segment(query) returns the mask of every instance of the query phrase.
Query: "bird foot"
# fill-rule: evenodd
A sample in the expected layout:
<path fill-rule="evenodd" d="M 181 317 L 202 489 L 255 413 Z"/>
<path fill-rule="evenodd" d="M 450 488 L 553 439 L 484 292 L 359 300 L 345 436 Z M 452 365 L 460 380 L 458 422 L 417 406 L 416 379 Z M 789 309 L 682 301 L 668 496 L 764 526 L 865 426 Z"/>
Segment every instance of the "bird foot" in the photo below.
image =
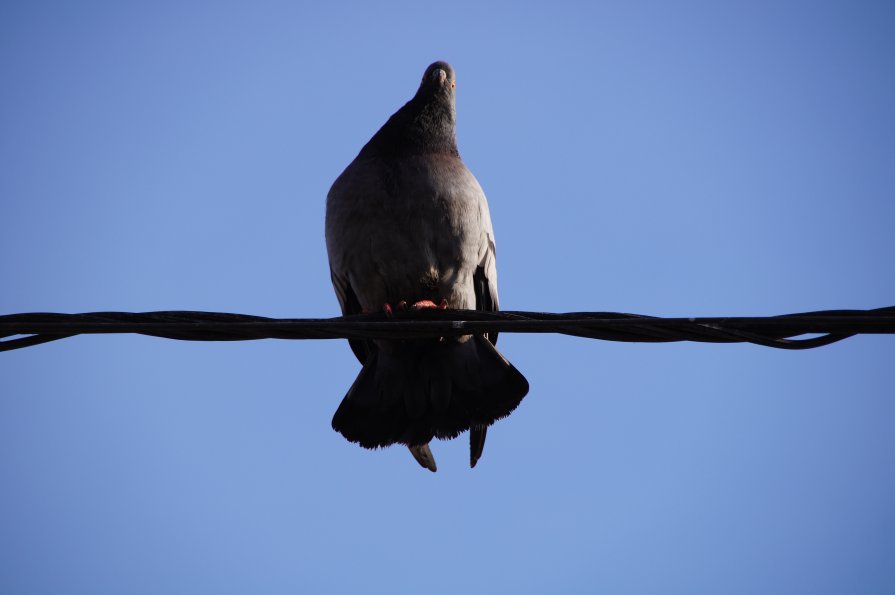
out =
<path fill-rule="evenodd" d="M 393 313 L 393 309 L 391 305 L 387 302 L 381 307 L 381 311 L 388 317 L 392 317 Z M 376 313 L 375 309 L 372 311 L 365 308 L 361 310 L 361 314 L 368 315 Z M 406 309 L 406 302 L 401 302 L 395 306 L 400 310 Z M 405 307 L 401 307 L 403 303 Z"/>
<path fill-rule="evenodd" d="M 421 300 L 409 305 L 407 301 L 403 300 L 399 301 L 393 306 L 387 302 L 383 304 L 382 311 L 386 317 L 392 317 L 395 311 L 403 312 L 406 311 L 419 311 L 425 309 L 439 309 L 444 310 L 448 309 L 448 303 L 446 299 L 442 299 L 439 305 L 430 300 Z M 367 310 L 362 310 L 363 315 L 372 313 Z"/>
<path fill-rule="evenodd" d="M 415 302 L 411 307 L 411 310 L 416 311 L 427 309 L 438 309 L 445 310 L 449 307 L 446 299 L 442 299 L 440 304 L 436 305 L 433 301 L 429 300 L 423 300 Z"/>

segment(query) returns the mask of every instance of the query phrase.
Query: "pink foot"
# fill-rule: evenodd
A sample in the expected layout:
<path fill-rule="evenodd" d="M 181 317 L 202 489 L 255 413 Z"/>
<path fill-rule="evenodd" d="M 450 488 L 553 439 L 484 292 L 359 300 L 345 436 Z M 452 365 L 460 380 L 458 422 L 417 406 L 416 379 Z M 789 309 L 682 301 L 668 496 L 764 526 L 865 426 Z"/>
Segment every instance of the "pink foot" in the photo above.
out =
<path fill-rule="evenodd" d="M 388 303 L 384 303 L 381 310 L 387 317 L 392 317 L 393 313 L 392 306 Z M 372 314 L 376 311 L 371 311 L 366 309 L 362 309 L 362 314 Z M 397 308 L 401 309 L 401 305 L 399 303 Z"/>
<path fill-rule="evenodd" d="M 448 304 L 446 299 L 443 299 L 439 305 L 436 305 L 433 301 L 429 300 L 422 300 L 414 303 L 411 308 L 414 311 L 418 311 L 424 309 L 440 309 L 444 310 L 448 308 Z"/>

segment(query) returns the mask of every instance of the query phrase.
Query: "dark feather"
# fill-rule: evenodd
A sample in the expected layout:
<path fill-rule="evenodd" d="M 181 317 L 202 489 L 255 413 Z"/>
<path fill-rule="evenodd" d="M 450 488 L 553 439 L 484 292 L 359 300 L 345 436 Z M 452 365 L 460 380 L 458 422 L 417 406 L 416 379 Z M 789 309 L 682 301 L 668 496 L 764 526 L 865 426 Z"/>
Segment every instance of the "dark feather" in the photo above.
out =
<path fill-rule="evenodd" d="M 394 349 L 374 351 L 333 417 L 333 427 L 349 440 L 368 448 L 382 447 L 395 443 L 415 446 L 427 443 L 433 438 L 450 439 L 471 428 L 483 428 L 510 414 L 527 394 L 528 384 L 524 377 L 480 335 L 463 342 L 408 342 L 396 345 Z"/>

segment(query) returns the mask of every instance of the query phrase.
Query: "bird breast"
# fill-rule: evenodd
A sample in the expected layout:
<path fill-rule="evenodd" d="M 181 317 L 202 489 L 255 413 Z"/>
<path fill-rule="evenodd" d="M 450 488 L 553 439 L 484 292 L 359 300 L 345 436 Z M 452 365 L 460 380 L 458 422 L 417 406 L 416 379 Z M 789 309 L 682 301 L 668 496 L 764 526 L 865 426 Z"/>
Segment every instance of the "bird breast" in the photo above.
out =
<path fill-rule="evenodd" d="M 474 308 L 475 300 L 472 276 L 488 244 L 491 227 L 484 195 L 478 183 L 459 158 L 449 155 L 421 155 L 392 160 L 377 158 L 353 162 L 334 183 L 327 200 L 326 235 L 331 267 L 334 273 L 347 279 L 365 310 L 376 311 L 385 303 L 429 299 L 437 303 L 444 298 L 452 308 Z"/>

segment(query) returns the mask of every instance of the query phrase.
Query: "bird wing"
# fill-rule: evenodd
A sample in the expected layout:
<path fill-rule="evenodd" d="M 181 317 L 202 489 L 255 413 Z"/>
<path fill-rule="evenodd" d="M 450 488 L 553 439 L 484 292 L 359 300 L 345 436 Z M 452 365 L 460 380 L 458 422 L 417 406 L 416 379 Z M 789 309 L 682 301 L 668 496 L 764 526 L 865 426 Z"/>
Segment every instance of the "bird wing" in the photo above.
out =
<path fill-rule="evenodd" d="M 484 254 L 473 276 L 475 303 L 476 310 L 487 311 L 499 311 L 499 302 L 497 286 L 496 249 L 493 231 L 487 205 L 482 192 L 482 220 L 484 225 L 485 237 Z M 487 435 L 487 426 L 472 426 L 469 434 L 470 454 L 470 466 L 474 468 L 482 455 Z M 498 332 L 485 333 L 485 338 L 495 346 L 497 342 Z"/>
<path fill-rule="evenodd" d="M 497 288 L 497 279 L 495 249 L 493 235 L 488 233 L 488 242 L 483 259 L 477 267 L 473 277 L 476 310 L 485 311 L 499 311 L 499 304 Z M 490 342 L 495 345 L 497 341 L 497 332 L 486 334 Z"/>
<path fill-rule="evenodd" d="M 330 271 L 332 283 L 340 305 L 343 316 L 355 315 L 362 313 L 362 308 L 355 293 L 348 280 L 336 275 L 331 266 Z M 353 352 L 361 364 L 365 363 L 372 347 L 369 341 L 354 339 L 349 339 L 349 344 Z"/>

